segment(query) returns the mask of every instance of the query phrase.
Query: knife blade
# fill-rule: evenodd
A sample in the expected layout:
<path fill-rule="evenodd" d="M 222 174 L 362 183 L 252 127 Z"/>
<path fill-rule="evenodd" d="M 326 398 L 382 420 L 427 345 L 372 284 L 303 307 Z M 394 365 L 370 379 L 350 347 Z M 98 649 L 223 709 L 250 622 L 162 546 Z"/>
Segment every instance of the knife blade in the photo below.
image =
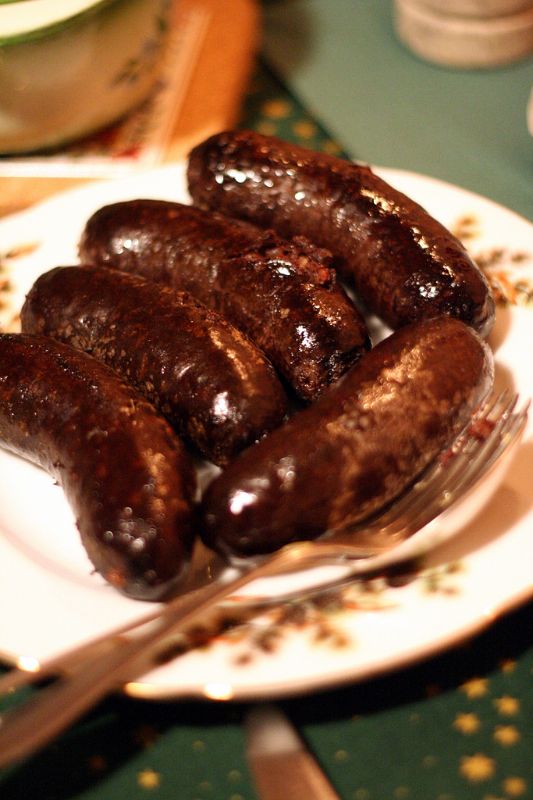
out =
<path fill-rule="evenodd" d="M 319 800 L 340 800 L 339 796 L 315 759 L 307 749 L 292 724 L 278 706 L 267 704 L 252 707 L 244 719 L 247 760 L 260 800 Z"/>

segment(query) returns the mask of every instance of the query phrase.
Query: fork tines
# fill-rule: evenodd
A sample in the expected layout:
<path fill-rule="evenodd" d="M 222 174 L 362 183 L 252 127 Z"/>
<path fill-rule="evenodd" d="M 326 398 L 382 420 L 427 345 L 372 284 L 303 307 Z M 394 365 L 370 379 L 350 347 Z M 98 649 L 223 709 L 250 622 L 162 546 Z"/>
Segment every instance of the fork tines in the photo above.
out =
<path fill-rule="evenodd" d="M 376 520 L 376 526 L 389 536 L 401 535 L 405 537 L 418 530 L 446 509 L 469 489 L 490 469 L 502 452 L 521 432 L 526 422 L 529 403 L 525 404 L 519 411 L 515 411 L 518 401 L 518 395 L 505 390 L 498 394 L 492 394 L 475 413 L 465 428 L 448 448 L 440 454 L 415 483 Z"/>

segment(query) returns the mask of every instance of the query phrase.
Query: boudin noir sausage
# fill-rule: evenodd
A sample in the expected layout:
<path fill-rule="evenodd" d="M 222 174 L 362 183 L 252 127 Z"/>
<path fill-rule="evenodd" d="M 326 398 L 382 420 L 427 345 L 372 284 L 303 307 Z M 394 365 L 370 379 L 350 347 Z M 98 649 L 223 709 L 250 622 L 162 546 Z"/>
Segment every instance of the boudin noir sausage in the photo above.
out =
<path fill-rule="evenodd" d="M 252 132 L 239 130 L 220 133 L 211 137 L 191 151 L 188 169 L 189 190 L 196 204 L 276 230 L 282 236 L 304 235 L 332 252 L 342 276 L 353 285 L 363 303 L 393 329 L 418 319 L 444 314 L 460 318 L 484 336 L 490 331 L 494 317 L 494 302 L 486 279 L 458 240 L 420 206 L 382 180 L 367 167 Z"/>
<path fill-rule="evenodd" d="M 193 502 L 195 490 L 195 475 L 189 456 L 169 425 L 154 408 L 110 369 L 90 356 L 44 336 L 24 334 L 0 334 L 0 446 L 38 464 L 50 473 L 62 487 L 74 513 L 82 542 L 95 569 L 111 584 L 129 596 L 147 600 L 160 599 L 172 590 L 186 572 L 193 539 Z"/>
<path fill-rule="evenodd" d="M 87 222 L 78 247 L 82 263 L 106 265 L 187 291 L 223 315 L 250 338 L 265 354 L 301 399 L 311 401 L 356 362 L 370 344 L 363 318 L 336 280 L 330 254 L 301 237 L 288 242 L 271 232 L 264 232 L 254 226 L 179 203 L 141 199 L 107 206 L 97 211 Z"/>
<path fill-rule="evenodd" d="M 467 423 L 472 410 L 484 399 L 493 382 L 493 363 L 489 348 L 474 330 L 454 318 L 443 316 L 405 326 L 385 339 L 359 361 L 340 382 L 313 405 L 299 412 L 283 427 L 239 456 L 207 489 L 202 502 L 201 529 L 207 543 L 224 554 L 240 556 L 270 552 L 294 540 L 316 538 L 330 530 L 351 526 L 367 517 L 399 495 Z"/>
<path fill-rule="evenodd" d="M 181 435 L 194 444 L 205 457 L 219 464 L 225 463 L 241 450 L 281 423 L 286 412 L 286 396 L 272 366 L 258 349 L 243 335 L 215 312 L 208 309 L 187 293 L 152 283 L 140 277 L 105 268 L 64 267 L 54 269 L 38 278 L 27 297 L 21 312 L 22 331 L 48 335 L 88 352 L 118 372 L 161 411 Z"/>

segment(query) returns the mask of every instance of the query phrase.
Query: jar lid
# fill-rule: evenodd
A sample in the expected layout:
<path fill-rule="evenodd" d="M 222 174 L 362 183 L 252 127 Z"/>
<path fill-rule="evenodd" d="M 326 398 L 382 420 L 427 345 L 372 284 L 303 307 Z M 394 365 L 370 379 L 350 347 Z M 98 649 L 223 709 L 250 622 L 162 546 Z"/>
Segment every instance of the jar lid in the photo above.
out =
<path fill-rule="evenodd" d="M 533 0 L 421 0 L 422 5 L 426 6 L 441 14 L 483 18 L 510 15 L 527 9 L 533 7 Z"/>
<path fill-rule="evenodd" d="M 420 57 L 441 65 L 462 68 L 478 68 L 502 65 L 524 57 L 533 52 L 533 0 L 527 9 L 516 13 L 485 18 L 469 17 L 437 12 L 427 6 L 426 0 L 395 0 L 394 11 L 394 22 L 398 38 Z"/>

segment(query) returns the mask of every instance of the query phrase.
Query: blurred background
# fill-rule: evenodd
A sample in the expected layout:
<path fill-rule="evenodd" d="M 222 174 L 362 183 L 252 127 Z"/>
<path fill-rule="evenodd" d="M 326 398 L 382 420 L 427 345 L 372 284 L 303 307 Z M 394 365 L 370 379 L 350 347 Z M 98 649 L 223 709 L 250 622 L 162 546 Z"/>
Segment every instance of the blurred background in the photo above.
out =
<path fill-rule="evenodd" d="M 528 129 L 527 110 L 533 79 L 533 0 L 215 0 L 102 0 L 93 14 L 90 0 L 0 0 L 0 130 L 6 135 L 0 158 L 0 216 L 22 209 L 54 193 L 88 181 L 117 178 L 183 159 L 195 143 L 223 128 L 243 126 L 322 151 L 379 165 L 428 174 L 481 194 L 533 220 L 533 141 Z M 533 797 L 531 730 L 533 657 L 530 603 L 495 621 L 487 611 L 479 626 L 492 622 L 486 630 L 422 662 L 365 681 L 283 701 L 283 705 L 344 800 L 523 800 Z M 152 797 L 164 800 L 253 800 L 257 798 L 245 756 L 243 732 L 244 703 L 146 702 L 116 694 L 29 763 L 2 775 L 0 794 L 6 800 L 114 800 Z M 94 109 L 110 114 L 105 122 L 92 117 L 98 130 L 70 131 L 49 125 L 55 140 L 28 152 L 21 133 L 8 145 L 9 127 L 29 119 L 39 129 L 38 101 L 47 113 L 57 112 L 58 127 Z M 35 13 L 35 3 L 45 3 L 49 15 L 37 33 L 31 13 L 24 27 L 19 16 L 3 29 L 1 12 L 21 6 Z M 123 33 L 138 15 L 142 22 L 123 45 Z M 105 83 L 88 86 L 106 64 L 109 70 Z M 525 454 L 522 473 L 525 485 L 531 472 Z M 528 284 L 524 309 L 530 312 L 532 292 Z M 126 106 L 113 105 L 114 92 L 120 92 Z M 48 101 L 35 100 L 39 82 Z M 523 254 L 524 270 L 531 264 L 531 252 Z M 2 709 L 18 699 L 6 697 Z"/>
<path fill-rule="evenodd" d="M 347 156 L 375 164 L 423 172 L 483 194 L 529 217 L 533 215 L 532 169 L 533 148 L 527 122 L 527 107 L 533 81 L 533 3 L 529 0 L 470 0 L 461 7 L 474 6 L 476 31 L 470 33 L 471 17 L 459 17 L 460 33 L 419 30 L 409 18 L 398 21 L 404 5 L 446 5 L 437 0 L 321 0 L 171 0 L 151 5 L 151 9 L 168 5 L 165 47 L 151 95 L 118 124 L 46 156 L 3 155 L 0 159 L 3 206 L 15 208 L 21 184 L 6 182 L 7 178 L 31 178 L 25 189 L 24 204 L 57 187 L 56 178 L 106 177 L 184 157 L 192 145 L 214 131 L 236 125 L 252 127 L 282 136 L 296 136 L 312 147 L 329 141 L 328 147 Z M 131 63 L 121 82 L 133 84 L 150 70 Z M 503 38 L 501 19 L 517 18 L 512 38 Z M 427 41 L 433 42 L 427 58 L 416 51 Z M 152 64 L 154 54 L 143 41 L 139 45 Z M 4 57 L 13 48 L 0 42 Z M 120 0 L 130 17 L 128 2 Z M 129 0 L 135 8 L 141 0 Z"/>

